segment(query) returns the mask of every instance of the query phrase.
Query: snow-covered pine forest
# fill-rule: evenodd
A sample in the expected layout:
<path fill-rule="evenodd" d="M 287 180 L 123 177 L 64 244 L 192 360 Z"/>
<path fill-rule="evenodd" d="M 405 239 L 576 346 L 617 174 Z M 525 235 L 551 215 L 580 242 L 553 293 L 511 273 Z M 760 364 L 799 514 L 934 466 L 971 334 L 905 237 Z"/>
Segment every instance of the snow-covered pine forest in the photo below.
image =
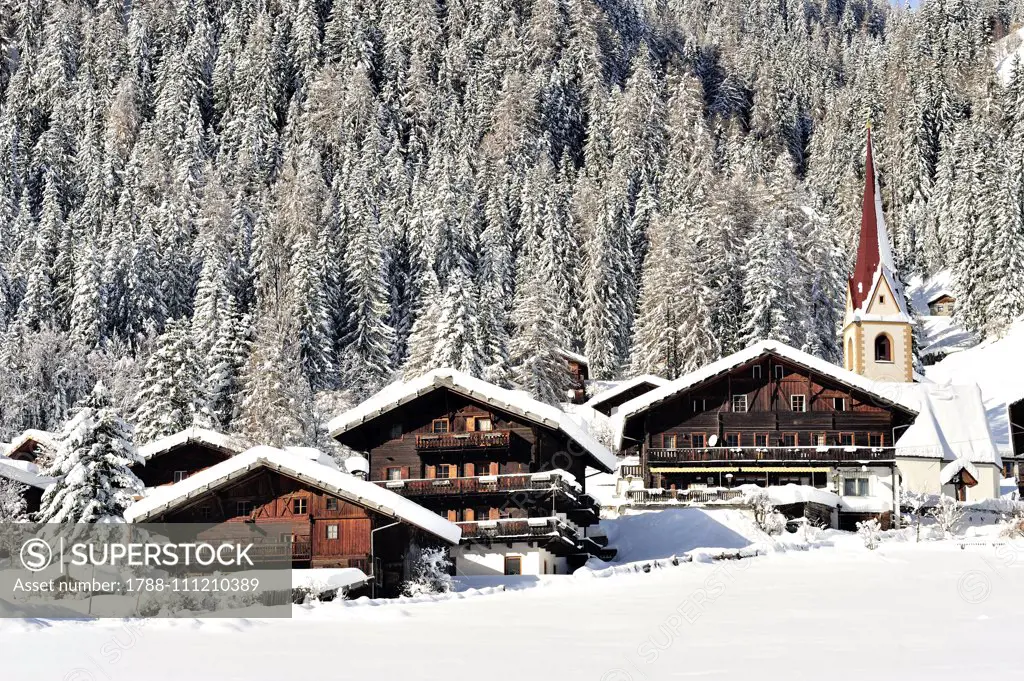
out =
<path fill-rule="evenodd" d="M 772 337 L 836 361 L 845 282 L 859 221 L 866 122 L 871 120 L 887 213 L 902 274 L 954 267 L 959 321 L 982 334 L 996 333 L 1024 308 L 1024 66 L 1001 83 L 993 65 L 992 47 L 1024 14 L 1019 0 L 925 0 L 917 11 L 861 0 L 174 0 L 130 4 L 111 0 L 0 0 L 0 441 L 28 428 L 57 429 L 101 380 L 142 442 L 196 422 L 269 443 L 318 443 L 323 420 L 399 376 L 445 364 L 552 401 L 562 396 L 564 364 L 552 353 L 561 346 L 588 355 L 594 379 L 651 371 L 671 378 L 759 338 Z"/>

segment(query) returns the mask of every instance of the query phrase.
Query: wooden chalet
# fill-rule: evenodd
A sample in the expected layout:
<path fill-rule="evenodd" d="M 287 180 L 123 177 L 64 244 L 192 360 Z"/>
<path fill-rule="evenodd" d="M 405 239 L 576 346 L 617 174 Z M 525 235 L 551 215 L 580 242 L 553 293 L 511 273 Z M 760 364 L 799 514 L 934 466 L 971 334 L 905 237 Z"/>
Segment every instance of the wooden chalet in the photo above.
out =
<path fill-rule="evenodd" d="M 612 556 L 603 539 L 588 536 L 587 529 L 599 521 L 599 504 L 584 491 L 588 465 L 610 473 L 615 467 L 615 457 L 561 410 L 450 369 L 438 369 L 414 380 L 394 385 L 329 423 L 329 431 L 339 442 L 368 456 L 370 481 L 422 504 L 461 527 L 463 550 L 455 556 L 459 574 L 555 572 L 592 554 Z"/>
<path fill-rule="evenodd" d="M 580 354 L 560 348 L 557 352 L 566 362 L 570 378 L 570 396 L 572 404 L 583 404 L 586 400 L 586 383 L 589 378 L 589 363 L 587 358 Z"/>
<path fill-rule="evenodd" d="M 927 301 L 930 316 L 952 316 L 955 310 L 955 298 L 947 292 L 943 291 Z"/>
<path fill-rule="evenodd" d="M 233 438 L 218 432 L 196 427 L 192 427 L 171 435 L 157 439 L 139 448 L 138 453 L 143 462 L 132 467 L 134 471 L 147 487 L 156 487 L 179 482 L 200 471 L 215 465 L 243 451 L 244 446 Z"/>
<path fill-rule="evenodd" d="M 622 405 L 613 419 L 623 453 L 639 455 L 648 488 L 734 487 L 741 484 L 778 485 L 791 483 L 827 487 L 840 467 L 886 467 L 895 474 L 894 433 L 909 425 L 916 415 L 913 405 L 879 391 L 876 383 L 779 343 L 764 341 Z"/>
<path fill-rule="evenodd" d="M 619 382 L 619 384 L 607 390 L 602 391 L 586 402 L 587 406 L 605 415 L 609 416 L 623 404 L 670 382 L 658 376 L 650 375 L 643 375 L 628 380 Z"/>
<path fill-rule="evenodd" d="M 34 463 L 47 460 L 55 454 L 59 436 L 52 432 L 34 429 L 30 429 L 25 431 L 18 437 L 10 443 L 4 455 L 9 459 Z"/>
<path fill-rule="evenodd" d="M 255 552 L 262 557 L 291 559 L 294 568 L 334 567 L 355 568 L 374 577 L 377 595 L 397 595 L 409 573 L 411 553 L 415 547 L 458 544 L 460 529 L 439 516 L 390 491 L 296 453 L 269 447 L 255 447 L 199 472 L 181 482 L 153 492 L 129 508 L 125 518 L 131 522 L 214 523 L 222 537 L 225 526 L 244 523 L 272 528 Z"/>

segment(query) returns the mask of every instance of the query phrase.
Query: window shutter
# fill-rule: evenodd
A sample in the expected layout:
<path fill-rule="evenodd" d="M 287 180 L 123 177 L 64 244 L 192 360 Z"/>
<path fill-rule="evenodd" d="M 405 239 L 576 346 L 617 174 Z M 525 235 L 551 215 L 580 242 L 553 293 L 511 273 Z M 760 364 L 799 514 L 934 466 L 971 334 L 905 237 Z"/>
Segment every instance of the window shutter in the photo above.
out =
<path fill-rule="evenodd" d="M 469 415 L 466 419 L 466 424 L 465 428 L 466 432 L 473 432 L 475 429 L 475 417 Z"/>
<path fill-rule="evenodd" d="M 475 512 L 473 508 L 469 508 L 465 510 L 465 517 L 466 521 L 475 521 Z"/>
<path fill-rule="evenodd" d="M 406 466 L 401 468 L 401 475 L 402 479 L 409 479 L 410 477 L 410 467 Z"/>
<path fill-rule="evenodd" d="M 498 520 L 500 516 L 499 508 L 489 508 L 488 520 Z"/>
<path fill-rule="evenodd" d="M 426 479 L 434 479 L 436 476 L 436 468 L 432 465 L 428 465 L 426 468 Z"/>
<path fill-rule="evenodd" d="M 464 477 L 471 477 L 475 476 L 475 464 L 471 463 L 465 463 L 464 466 Z"/>
<path fill-rule="evenodd" d="M 447 514 L 448 516 L 448 520 L 451 522 L 457 522 L 458 520 L 458 512 L 455 510 L 449 510 Z"/>
<path fill-rule="evenodd" d="M 499 466 L 497 462 L 491 462 L 490 465 L 490 475 L 498 475 L 499 473 Z"/>

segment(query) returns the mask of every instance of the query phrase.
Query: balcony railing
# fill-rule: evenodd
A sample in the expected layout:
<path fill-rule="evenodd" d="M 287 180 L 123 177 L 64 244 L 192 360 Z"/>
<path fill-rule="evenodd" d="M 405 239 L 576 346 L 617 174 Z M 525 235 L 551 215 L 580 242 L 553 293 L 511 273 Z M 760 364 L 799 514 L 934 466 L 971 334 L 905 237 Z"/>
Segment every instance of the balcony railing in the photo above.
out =
<path fill-rule="evenodd" d="M 542 517 L 540 518 L 515 518 L 479 521 L 463 522 L 456 523 L 462 530 L 462 539 L 477 539 L 509 541 L 556 535 L 576 544 L 579 536 L 574 528 L 557 517 Z"/>
<path fill-rule="evenodd" d="M 823 446 L 795 446 L 793 447 L 741 447 L 677 448 L 673 449 L 651 448 L 647 450 L 648 463 L 652 465 L 670 463 L 695 462 L 744 462 L 748 463 L 768 461 L 773 462 L 821 462 L 825 463 L 855 461 L 881 461 L 890 462 L 895 459 L 895 449 L 891 447 Z"/>
<path fill-rule="evenodd" d="M 255 543 L 250 551 L 251 556 L 262 561 L 285 560 L 310 560 L 312 555 L 310 538 L 306 536 L 302 536 L 290 541 Z"/>
<path fill-rule="evenodd" d="M 509 474 L 446 478 L 374 481 L 379 485 L 383 486 L 401 495 L 409 497 L 442 496 L 556 490 L 571 496 L 583 496 L 578 486 L 565 480 L 556 473 L 535 473 L 533 474 Z"/>
<path fill-rule="evenodd" d="M 681 490 L 661 489 L 657 490 L 649 489 L 628 490 L 627 495 L 631 502 L 642 504 L 652 503 L 691 504 L 700 504 L 738 502 L 744 495 L 742 491 L 734 489 L 689 489 Z"/>
<path fill-rule="evenodd" d="M 416 436 L 416 448 L 422 450 L 453 450 L 476 449 L 505 448 L 509 447 L 510 435 L 509 431 L 493 430 L 495 431 L 481 431 L 458 433 L 439 433 L 421 434 Z"/>

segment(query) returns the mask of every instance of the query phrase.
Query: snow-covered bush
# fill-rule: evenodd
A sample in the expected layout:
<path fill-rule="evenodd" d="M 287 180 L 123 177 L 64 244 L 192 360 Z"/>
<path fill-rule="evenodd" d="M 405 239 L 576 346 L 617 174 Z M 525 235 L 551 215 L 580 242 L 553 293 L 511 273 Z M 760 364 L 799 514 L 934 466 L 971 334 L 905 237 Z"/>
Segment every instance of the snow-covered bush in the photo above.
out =
<path fill-rule="evenodd" d="M 955 528 L 963 517 L 964 511 L 962 503 L 946 495 L 942 495 L 938 500 L 935 506 L 931 507 L 928 512 L 936 521 L 938 526 L 946 537 L 950 536 Z"/>
<path fill-rule="evenodd" d="M 876 549 L 879 543 L 879 535 L 881 528 L 879 521 L 873 518 L 868 520 L 857 523 L 857 533 L 863 539 L 865 547 L 871 550 Z"/>
<path fill-rule="evenodd" d="M 24 496 L 28 486 L 6 478 L 0 478 L 0 523 L 20 522 L 27 519 L 27 504 Z"/>
<path fill-rule="evenodd" d="M 905 509 L 907 518 L 906 520 L 908 525 L 912 525 L 915 529 L 915 533 L 916 541 L 920 541 L 921 528 L 922 520 L 925 515 L 925 510 L 932 496 L 923 493 L 903 491 L 902 495 L 901 504 L 902 509 Z"/>
<path fill-rule="evenodd" d="M 445 548 L 428 547 L 419 549 L 418 554 L 413 563 L 412 577 L 403 584 L 403 593 L 407 596 L 414 596 L 430 594 L 446 593 L 452 591 L 452 579 L 449 573 L 452 563 Z"/>
<path fill-rule="evenodd" d="M 746 500 L 751 506 L 753 510 L 755 523 L 761 530 L 770 535 L 777 535 L 782 533 L 786 525 L 786 520 L 784 516 L 776 511 L 775 506 L 766 490 L 760 490 L 748 496 Z"/>

